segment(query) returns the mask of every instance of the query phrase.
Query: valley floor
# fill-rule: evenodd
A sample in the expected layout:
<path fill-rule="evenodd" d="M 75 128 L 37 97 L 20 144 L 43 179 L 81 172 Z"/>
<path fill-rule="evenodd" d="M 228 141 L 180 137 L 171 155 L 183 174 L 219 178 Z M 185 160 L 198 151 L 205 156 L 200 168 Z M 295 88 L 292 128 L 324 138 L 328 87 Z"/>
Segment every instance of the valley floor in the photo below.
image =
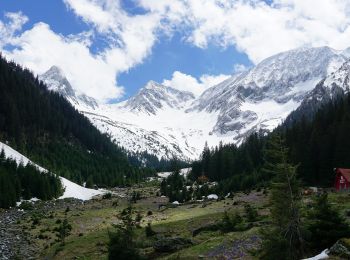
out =
<path fill-rule="evenodd" d="M 137 245 L 143 255 L 149 259 L 256 259 L 254 252 L 260 245 L 259 229 L 269 223 L 269 215 L 267 195 L 262 192 L 253 191 L 249 194 L 237 193 L 234 197 L 219 201 L 198 202 L 188 203 L 176 206 L 167 203 L 167 198 L 157 197 L 155 188 L 149 187 L 118 190 L 118 196 L 114 195 L 111 199 L 104 199 L 100 198 L 83 202 L 78 200 L 68 199 L 46 202 L 36 202 L 32 210 L 19 211 L 16 209 L 0 212 L 0 237 L 1 259 L 63 259 L 107 259 L 108 232 L 113 230 L 112 225 L 118 223 L 117 214 L 128 205 L 126 197 L 136 190 L 142 192 L 142 199 L 133 204 L 135 211 L 142 215 L 141 228 L 136 230 Z M 222 219 L 224 211 L 239 213 L 244 217 L 244 207 L 247 203 L 258 210 L 259 216 L 257 221 L 250 224 L 246 231 L 223 233 L 218 231 L 204 231 L 205 227 Z M 158 240 L 171 237 L 183 239 L 190 242 L 184 248 L 171 252 L 161 252 L 154 250 L 153 244 Z M 67 238 L 63 247 L 58 241 L 55 229 L 65 217 L 72 226 L 71 234 Z M 335 205 L 344 211 L 350 207 L 349 193 L 331 194 L 330 198 Z M 146 237 L 144 228 L 150 221 L 152 228 L 157 234 L 151 237 Z M 307 197 L 304 200 L 306 204 L 311 197 Z"/>

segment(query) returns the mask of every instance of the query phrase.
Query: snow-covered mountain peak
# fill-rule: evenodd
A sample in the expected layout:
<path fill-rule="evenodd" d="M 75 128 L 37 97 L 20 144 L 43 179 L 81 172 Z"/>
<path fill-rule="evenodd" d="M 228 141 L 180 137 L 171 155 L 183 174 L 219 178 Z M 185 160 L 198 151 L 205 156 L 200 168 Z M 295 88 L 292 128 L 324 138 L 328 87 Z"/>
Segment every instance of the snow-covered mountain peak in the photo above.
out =
<path fill-rule="evenodd" d="M 312 78 L 321 78 L 331 72 L 332 68 L 328 68 L 337 64 L 338 66 L 344 62 L 346 58 L 342 54 L 338 54 L 338 52 L 328 47 L 310 48 L 303 47 L 274 55 L 264 60 L 255 67 L 250 70 L 244 78 L 238 83 L 244 85 L 253 86 L 255 85 L 259 87 L 264 88 L 274 85 L 278 82 L 289 86 L 306 80 Z"/>
<path fill-rule="evenodd" d="M 333 91 L 337 88 L 344 92 L 344 93 L 348 93 L 350 90 L 350 59 L 345 62 L 342 65 L 338 70 L 332 73 L 324 80 L 323 85 L 325 87 L 333 90 Z"/>
<path fill-rule="evenodd" d="M 151 89 L 155 90 L 165 88 L 165 86 L 156 82 L 152 80 L 148 82 L 144 87 L 146 89 Z"/>
<path fill-rule="evenodd" d="M 308 92 L 313 89 L 318 82 L 329 74 L 337 69 L 346 61 L 346 57 L 339 52 L 328 47 L 312 48 L 304 48 L 297 49 L 277 54 L 264 60 L 256 66 L 245 72 L 233 76 L 227 80 L 207 90 L 194 102 L 192 107 L 188 111 L 194 111 L 219 112 L 218 119 L 212 132 L 222 135 L 230 134 L 239 137 L 245 136 L 252 131 L 261 130 L 270 130 L 278 125 L 285 117 L 288 113 L 297 108 L 300 103 Z"/>
<path fill-rule="evenodd" d="M 63 96 L 67 98 L 70 97 L 75 97 L 75 92 L 67 79 L 64 75 L 63 71 L 58 67 L 53 65 L 50 69 L 43 74 L 39 76 L 39 79 L 43 81 L 47 86 L 49 90 L 57 92 Z"/>
<path fill-rule="evenodd" d="M 303 117 L 310 118 L 315 114 L 322 105 L 346 94 L 350 92 L 350 60 L 347 60 L 335 71 L 330 74 L 324 79 L 317 84 L 315 88 L 306 94 L 300 106 L 287 118 L 286 122 L 293 122 L 293 120 Z"/>
<path fill-rule="evenodd" d="M 53 66 L 43 74 L 39 76 L 39 79 L 44 82 L 49 90 L 57 92 L 68 100 L 75 105 L 82 108 L 82 109 L 86 108 L 90 108 L 94 109 L 98 106 L 98 102 L 93 98 L 83 94 L 78 95 L 71 85 L 61 69 L 57 66 Z"/>
<path fill-rule="evenodd" d="M 44 75 L 48 77 L 49 75 L 60 76 L 63 78 L 64 78 L 64 74 L 61 68 L 55 65 L 52 65 L 54 66 L 50 66 L 52 67 L 42 75 Z"/>
<path fill-rule="evenodd" d="M 151 81 L 146 84 L 146 86 L 139 90 L 137 94 L 125 102 L 125 106 L 124 107 L 131 111 L 136 112 L 143 112 L 150 115 L 156 115 L 157 111 L 164 108 L 168 108 L 181 109 L 185 107 L 189 102 L 195 98 L 193 94 L 189 92 L 183 91 L 178 90 L 158 83 L 153 81 Z"/>

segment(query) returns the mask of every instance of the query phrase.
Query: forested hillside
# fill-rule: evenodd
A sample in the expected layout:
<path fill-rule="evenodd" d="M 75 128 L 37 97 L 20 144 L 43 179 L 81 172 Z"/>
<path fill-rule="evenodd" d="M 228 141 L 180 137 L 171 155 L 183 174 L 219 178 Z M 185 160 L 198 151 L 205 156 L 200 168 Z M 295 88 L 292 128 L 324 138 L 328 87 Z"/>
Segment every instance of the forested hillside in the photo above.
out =
<path fill-rule="evenodd" d="M 124 154 L 116 145 L 112 143 L 107 135 L 102 134 L 82 115 L 75 110 L 63 97 L 56 93 L 47 90 L 46 86 L 41 82 L 29 71 L 12 62 L 8 62 L 0 56 L 0 140 L 7 141 L 16 149 L 47 169 L 78 183 L 87 182 L 88 185 L 96 184 L 102 186 L 122 185 L 138 181 L 144 176 L 153 173 L 148 170 L 132 167 Z"/>
<path fill-rule="evenodd" d="M 45 200 L 56 198 L 62 194 L 63 190 L 60 179 L 55 175 L 51 173 L 42 173 L 34 166 L 28 163 L 26 166 L 18 165 L 16 161 L 11 159 L 6 159 L 3 149 L 0 153 L 0 208 L 7 208 L 14 205 L 21 199 L 30 199 L 34 197 Z"/>
<path fill-rule="evenodd" d="M 289 159 L 291 163 L 298 164 L 298 173 L 300 177 L 306 185 L 318 185 L 328 187 L 333 185 L 334 177 L 333 168 L 337 167 L 350 168 L 350 140 L 349 136 L 350 130 L 350 95 L 342 97 L 323 106 L 319 110 L 311 120 L 304 117 L 291 123 L 286 124 L 279 127 L 272 133 L 266 136 L 256 133 L 250 136 L 242 145 L 238 147 L 234 145 L 221 145 L 213 149 L 205 148 L 202 154 L 201 160 L 193 163 L 192 178 L 195 179 L 202 175 L 207 176 L 211 181 L 220 181 L 220 190 L 224 192 L 232 190 L 242 190 L 249 189 L 255 186 L 263 186 L 272 177 L 263 169 L 264 163 L 264 152 L 271 136 L 277 134 L 281 135 L 289 149 Z"/>

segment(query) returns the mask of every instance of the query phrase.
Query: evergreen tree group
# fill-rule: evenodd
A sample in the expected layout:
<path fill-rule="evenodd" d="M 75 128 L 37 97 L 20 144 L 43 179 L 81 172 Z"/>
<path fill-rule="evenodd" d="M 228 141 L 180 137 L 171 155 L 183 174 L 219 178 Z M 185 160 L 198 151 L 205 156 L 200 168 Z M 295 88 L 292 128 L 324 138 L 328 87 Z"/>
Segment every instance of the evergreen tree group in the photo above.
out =
<path fill-rule="evenodd" d="M 161 185 L 160 191 L 162 196 L 163 195 L 169 197 L 169 201 L 171 202 L 176 201 L 180 202 L 184 202 L 190 199 L 191 197 L 190 191 L 187 191 L 185 177 L 181 176 L 179 170 L 176 170 L 166 178 L 162 180 Z"/>
<path fill-rule="evenodd" d="M 6 159 L 5 156 L 4 151 L 1 151 L 0 156 L 0 208 L 8 208 L 16 205 L 16 202 L 20 201 L 20 199 L 30 199 L 34 197 L 43 200 L 48 200 L 54 198 L 56 198 L 61 195 L 63 191 L 60 179 L 56 175 L 49 173 L 41 173 L 35 166 L 28 164 L 25 166 L 21 164 L 18 166 L 16 161 L 11 159 Z"/>
<path fill-rule="evenodd" d="M 345 238 L 350 236 L 350 227 L 346 222 L 344 218 L 330 203 L 328 199 L 328 194 L 324 193 L 316 198 L 313 205 L 312 209 L 308 213 L 307 220 L 306 224 L 309 232 L 310 232 L 309 237 L 307 240 L 308 246 L 313 252 L 317 252 L 326 248 L 330 248 L 337 240 L 341 238 Z"/>

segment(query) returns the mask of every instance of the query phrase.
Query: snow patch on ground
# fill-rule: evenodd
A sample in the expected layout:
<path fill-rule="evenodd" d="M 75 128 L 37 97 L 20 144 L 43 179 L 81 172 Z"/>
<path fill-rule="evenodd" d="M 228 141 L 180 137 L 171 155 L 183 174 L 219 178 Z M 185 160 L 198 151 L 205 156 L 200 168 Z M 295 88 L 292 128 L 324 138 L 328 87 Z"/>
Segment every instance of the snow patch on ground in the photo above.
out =
<path fill-rule="evenodd" d="M 191 172 L 192 168 L 184 168 L 180 170 L 180 175 L 185 177 L 186 179 L 188 175 Z M 162 178 L 166 178 L 172 174 L 174 172 L 159 172 L 158 174 L 157 172 L 158 177 Z"/>
<path fill-rule="evenodd" d="M 62 184 L 65 188 L 65 192 L 64 193 L 60 198 L 60 199 L 67 198 L 75 198 L 83 200 L 88 200 L 97 195 L 100 195 L 104 193 L 103 191 L 99 190 L 89 189 L 81 186 L 67 179 L 60 177 Z"/>
<path fill-rule="evenodd" d="M 212 200 L 218 200 L 218 195 L 215 194 L 211 194 L 207 196 L 207 199 Z"/>
<path fill-rule="evenodd" d="M 74 198 L 84 200 L 88 200 L 97 195 L 103 194 L 105 192 L 104 191 L 85 188 L 65 178 L 61 177 L 59 177 L 62 183 L 62 185 L 65 189 L 64 193 L 60 198 L 60 199 L 67 198 Z M 48 172 L 47 170 L 38 165 L 34 163 L 26 157 L 9 146 L 1 142 L 0 143 L 0 151 L 4 149 L 5 155 L 6 157 L 14 160 L 19 164 L 27 165 L 29 163 L 37 167 L 39 171 L 43 172 L 44 173 Z"/>
<path fill-rule="evenodd" d="M 319 254 L 313 257 L 305 259 L 303 260 L 318 260 L 327 259 L 329 258 L 328 253 L 328 249 L 327 249 L 323 251 Z"/>

